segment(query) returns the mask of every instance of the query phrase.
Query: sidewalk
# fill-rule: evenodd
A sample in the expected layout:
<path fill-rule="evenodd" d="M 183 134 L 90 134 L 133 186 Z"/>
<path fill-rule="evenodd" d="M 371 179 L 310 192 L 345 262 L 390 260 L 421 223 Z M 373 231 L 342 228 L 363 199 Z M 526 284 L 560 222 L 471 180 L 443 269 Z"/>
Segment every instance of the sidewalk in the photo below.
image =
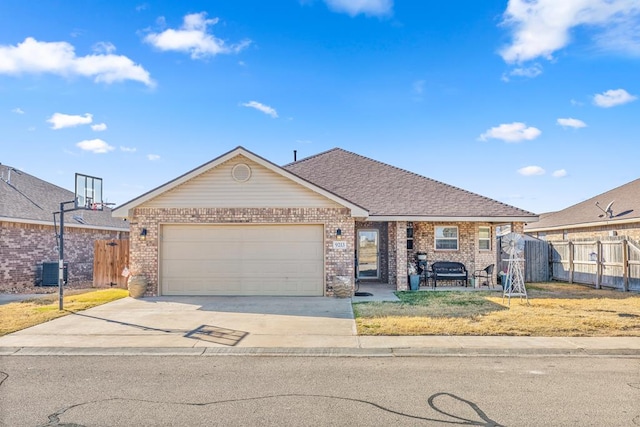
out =
<path fill-rule="evenodd" d="M 188 356 L 244 355 L 263 356 L 298 356 L 383 357 L 463 356 L 467 357 L 552 356 L 587 357 L 608 356 L 640 358 L 640 338 L 608 337 L 601 338 L 515 337 L 439 336 L 418 337 L 401 337 L 354 337 L 353 346 L 330 346 L 331 342 L 324 341 L 327 346 L 292 347 L 280 346 L 276 339 L 267 347 L 218 346 L 126 347 L 94 347 L 90 346 L 74 347 L 0 347 L 0 356 L 45 356 L 84 355 L 125 356 L 129 355 Z"/>
<path fill-rule="evenodd" d="M 160 355 L 266 355 L 384 357 L 432 356 L 486 356 L 539 355 L 640 357 L 640 337 L 570 337 L 438 336 L 358 336 L 350 299 L 315 297 L 233 297 L 152 297 L 140 299 L 126 298 L 50 321 L 0 338 L 0 356 L 18 355 L 128 355 L 137 354 Z M 352 301 L 396 298 L 391 289 L 376 287 L 375 295 L 354 297 Z"/>

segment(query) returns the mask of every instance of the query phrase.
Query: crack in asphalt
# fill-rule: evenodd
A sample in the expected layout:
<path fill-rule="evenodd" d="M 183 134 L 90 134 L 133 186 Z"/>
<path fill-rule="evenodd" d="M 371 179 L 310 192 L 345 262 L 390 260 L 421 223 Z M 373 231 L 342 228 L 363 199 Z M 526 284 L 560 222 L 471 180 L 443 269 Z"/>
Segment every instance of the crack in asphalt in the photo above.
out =
<path fill-rule="evenodd" d="M 388 413 L 417 420 L 444 424 L 495 427 L 502 427 L 502 425 L 491 419 L 474 403 L 450 393 L 444 392 L 436 393 L 429 397 L 428 402 L 429 407 L 443 415 L 453 418 L 455 420 L 449 420 L 424 417 L 400 412 L 366 400 L 351 398 L 326 395 L 310 394 L 279 394 L 248 398 L 223 400 L 200 403 L 170 402 L 139 399 L 111 398 L 98 400 L 75 404 L 61 409 L 48 416 L 49 422 L 38 427 L 86 427 L 80 424 L 70 423 L 61 423 L 60 417 L 71 409 L 94 403 L 103 403 L 117 401 L 129 401 L 141 403 L 166 404 L 171 404 L 198 407 L 204 407 L 227 403 L 255 401 L 277 398 L 298 397 L 302 397 L 306 398 L 310 397 L 334 399 L 365 404 Z M 468 405 L 483 421 L 473 420 L 452 414 L 440 409 L 436 404 L 436 399 L 440 397 L 449 397 Z"/>

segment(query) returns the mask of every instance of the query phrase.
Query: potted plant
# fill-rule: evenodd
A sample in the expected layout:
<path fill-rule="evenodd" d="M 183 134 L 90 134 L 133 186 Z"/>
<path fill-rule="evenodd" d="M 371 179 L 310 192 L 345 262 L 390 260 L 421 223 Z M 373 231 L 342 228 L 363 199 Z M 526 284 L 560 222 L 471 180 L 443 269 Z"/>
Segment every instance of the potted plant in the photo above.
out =
<path fill-rule="evenodd" d="M 408 275 L 409 279 L 410 290 L 415 291 L 419 290 L 420 277 L 417 270 L 416 264 L 412 261 L 408 261 L 407 266 Z"/>

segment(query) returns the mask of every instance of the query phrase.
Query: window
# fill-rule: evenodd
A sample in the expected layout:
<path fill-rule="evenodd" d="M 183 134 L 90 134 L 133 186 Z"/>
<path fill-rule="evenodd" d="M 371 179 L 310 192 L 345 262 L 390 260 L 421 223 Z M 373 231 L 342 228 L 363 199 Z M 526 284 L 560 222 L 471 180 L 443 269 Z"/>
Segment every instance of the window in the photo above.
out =
<path fill-rule="evenodd" d="M 479 250 L 491 250 L 491 227 L 487 226 L 480 226 L 478 230 L 478 244 Z"/>
<path fill-rule="evenodd" d="M 413 248 L 413 237 L 414 233 L 413 224 L 412 222 L 408 222 L 406 231 L 407 243 L 406 248 L 407 246 L 407 250 L 412 250 Z"/>
<path fill-rule="evenodd" d="M 458 227 L 454 226 L 435 226 L 435 250 L 458 250 Z"/>

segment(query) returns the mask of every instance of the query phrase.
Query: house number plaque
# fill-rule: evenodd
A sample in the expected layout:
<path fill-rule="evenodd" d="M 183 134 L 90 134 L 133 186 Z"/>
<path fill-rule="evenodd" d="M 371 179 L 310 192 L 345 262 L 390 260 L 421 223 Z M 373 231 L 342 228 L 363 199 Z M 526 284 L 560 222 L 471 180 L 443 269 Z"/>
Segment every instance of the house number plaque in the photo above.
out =
<path fill-rule="evenodd" d="M 348 249 L 347 248 L 347 242 L 345 241 L 340 240 L 338 241 L 333 241 L 333 249 L 342 250 Z"/>

